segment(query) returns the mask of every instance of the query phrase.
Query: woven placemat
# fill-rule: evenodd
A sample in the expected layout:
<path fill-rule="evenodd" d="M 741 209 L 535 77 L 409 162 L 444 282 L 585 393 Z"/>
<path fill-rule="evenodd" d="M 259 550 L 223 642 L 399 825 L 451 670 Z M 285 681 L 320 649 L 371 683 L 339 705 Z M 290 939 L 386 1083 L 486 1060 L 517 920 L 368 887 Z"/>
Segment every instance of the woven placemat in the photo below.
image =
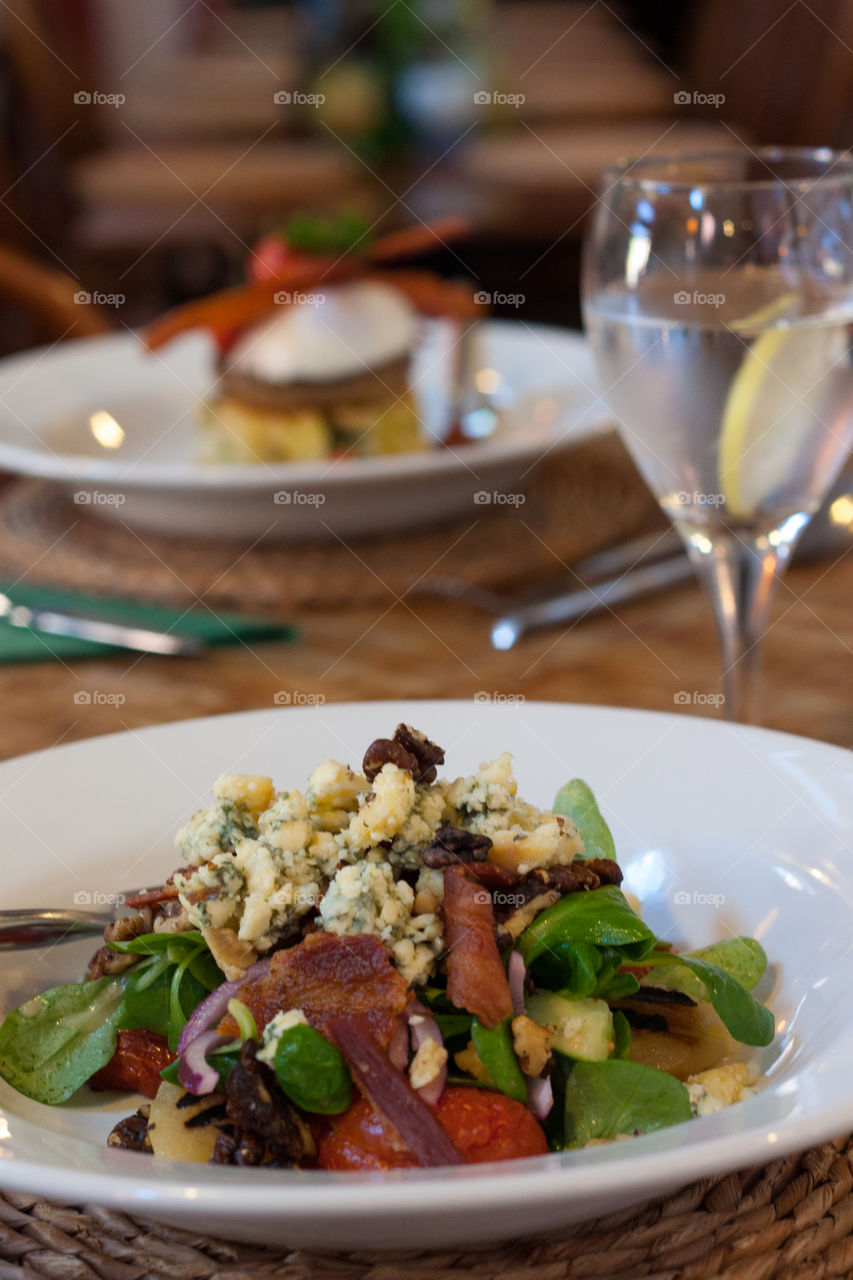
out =
<path fill-rule="evenodd" d="M 663 519 L 617 437 L 604 433 L 548 454 L 529 475 L 524 507 L 474 507 L 468 517 L 433 528 L 356 541 L 293 545 L 266 543 L 250 546 L 232 541 L 205 541 L 135 533 L 121 524 L 102 520 L 43 480 L 13 480 L 0 491 L 0 578 L 185 606 L 203 598 L 209 606 L 276 615 L 300 606 L 334 607 L 354 600 L 368 602 L 427 588 L 437 576 L 485 587 L 509 587 L 560 572 L 560 560 L 569 564 L 594 551 L 655 525 Z"/>
<path fill-rule="evenodd" d="M 548 1237 L 471 1250 L 337 1253 L 281 1252 L 228 1243 L 94 1206 L 67 1209 L 21 1193 L 0 1193 L 0 1280 L 257 1280 L 262 1277 L 290 1280 L 469 1280 L 588 1280 L 605 1277 L 609 1280 L 819 1280 L 853 1274 L 853 1136 L 757 1168 L 696 1182 L 675 1195 L 599 1219 Z"/>

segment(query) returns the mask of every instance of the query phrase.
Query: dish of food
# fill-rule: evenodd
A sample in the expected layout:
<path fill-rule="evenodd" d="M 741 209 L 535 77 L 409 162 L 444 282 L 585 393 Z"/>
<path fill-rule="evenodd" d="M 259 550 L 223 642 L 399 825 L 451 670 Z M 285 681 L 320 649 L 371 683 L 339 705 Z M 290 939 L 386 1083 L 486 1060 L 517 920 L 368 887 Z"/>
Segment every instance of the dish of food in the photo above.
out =
<path fill-rule="evenodd" d="M 415 351 L 423 341 L 423 318 L 441 318 L 456 325 L 448 361 L 456 362 L 468 328 L 484 315 L 471 286 L 448 282 L 431 272 L 389 269 L 383 265 L 441 246 L 468 228 L 454 217 L 375 238 L 365 223 L 349 214 L 326 221 L 296 216 L 281 231 L 270 233 L 249 253 L 246 284 L 182 306 L 155 321 L 143 336 L 152 352 L 190 330 L 205 329 L 213 336 L 218 352 L 218 381 L 203 405 L 200 457 L 210 463 L 292 462 L 413 452 L 439 444 L 421 419 L 412 384 Z M 454 430 L 451 392 L 440 428 L 440 438 Z M 457 443 L 465 444 L 465 434 L 457 431 Z"/>
<path fill-rule="evenodd" d="M 768 966 L 759 942 L 738 936 L 690 953 L 656 937 L 623 893 L 612 836 L 587 783 L 576 777 L 560 788 L 552 810 L 542 811 L 520 797 L 507 751 L 466 777 L 438 778 L 446 752 L 420 730 L 401 722 L 391 736 L 370 742 L 358 767 L 326 758 L 302 787 L 277 791 L 269 775 L 222 775 L 214 785 L 214 805 L 197 811 L 175 838 L 184 862 L 162 886 L 129 896 L 89 965 L 85 979 L 30 998 L 0 1024 L 0 1077 L 36 1102 L 64 1104 L 83 1086 L 140 1093 L 154 1100 L 114 1127 L 108 1145 L 168 1158 L 247 1166 L 377 1171 L 517 1159 L 629 1138 L 715 1111 L 751 1095 L 758 1071 L 732 1056 L 743 1046 L 766 1046 L 774 1040 L 774 1015 L 750 995 Z"/>
<path fill-rule="evenodd" d="M 628 1204 L 701 1176 L 816 1142 L 853 1120 L 844 963 L 853 896 L 841 852 L 850 838 L 845 803 L 853 778 L 848 754 L 821 744 L 705 720 L 604 709 L 477 700 L 465 703 L 369 704 L 250 713 L 108 737 L 0 766 L 5 844 L 17 852 L 6 901 L 12 907 L 71 900 L 146 880 L 156 888 L 123 904 L 109 942 L 81 987 L 92 943 L 1 953 L 0 1185 L 140 1207 L 149 1215 L 240 1238 L 326 1246 L 449 1244 L 537 1231 Z M 364 750 L 371 728 L 420 725 L 433 743 L 406 728 Z M 503 752 L 482 768 L 483 746 L 513 748 L 515 773 Z M 117 1129 L 153 1155 L 108 1144 Z M 145 1036 L 142 1055 L 121 1047 L 122 1033 Z M 178 826 L 183 856 L 179 872 L 168 828 Z M 288 789 L 280 793 L 262 768 L 268 762 Z M 267 1106 L 262 1133 L 248 1122 Z M 134 1082 L 156 1098 L 127 1095 Z M 438 758 L 443 738 L 451 770 Z"/>
<path fill-rule="evenodd" d="M 258 462 L 204 464 L 198 458 L 199 407 L 217 393 L 216 347 L 209 333 L 189 332 L 151 355 L 131 332 L 82 340 L 0 360 L 0 466 L 9 472 L 52 480 L 88 511 L 139 529 L 209 538 L 237 537 L 293 539 L 358 536 L 483 514 L 473 495 L 518 491 L 536 460 L 556 446 L 583 439 L 608 423 L 589 349 L 582 336 L 546 326 L 523 326 L 511 321 L 484 320 L 477 328 L 477 370 L 487 379 L 492 402 L 500 408 L 498 431 L 485 439 L 405 453 L 284 463 Z M 441 372 L 453 332 L 436 319 L 415 353 L 412 380 L 422 421 L 440 421 L 448 390 Z"/>

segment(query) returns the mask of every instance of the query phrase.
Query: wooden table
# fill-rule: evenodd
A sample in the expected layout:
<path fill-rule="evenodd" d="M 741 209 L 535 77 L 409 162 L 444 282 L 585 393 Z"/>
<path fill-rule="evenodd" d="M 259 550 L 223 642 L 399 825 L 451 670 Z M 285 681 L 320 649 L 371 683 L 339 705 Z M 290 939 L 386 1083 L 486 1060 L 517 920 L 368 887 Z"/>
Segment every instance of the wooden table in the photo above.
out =
<path fill-rule="evenodd" d="M 0 755 L 10 756 L 89 736 L 159 722 L 276 705 L 276 694 L 320 696 L 330 701 L 392 697 L 468 697 L 512 693 L 526 698 L 624 705 L 693 714 L 716 714 L 702 699 L 717 692 L 717 651 L 709 609 L 697 585 L 691 584 L 560 630 L 542 632 L 525 639 L 512 652 L 500 653 L 489 648 L 487 617 L 467 605 L 423 597 L 296 616 L 303 638 L 298 645 L 269 644 L 218 649 L 198 659 L 118 658 L 73 663 L 69 669 L 57 663 L 0 668 L 0 699 L 3 710 Z M 795 568 L 780 589 L 766 648 L 766 724 L 847 746 L 853 744 L 853 683 L 850 678 L 853 637 L 853 554 L 839 559 Z M 124 693 L 122 706 L 75 703 L 74 694 L 80 690 Z M 690 705 L 679 705 L 675 695 L 686 691 Z"/>

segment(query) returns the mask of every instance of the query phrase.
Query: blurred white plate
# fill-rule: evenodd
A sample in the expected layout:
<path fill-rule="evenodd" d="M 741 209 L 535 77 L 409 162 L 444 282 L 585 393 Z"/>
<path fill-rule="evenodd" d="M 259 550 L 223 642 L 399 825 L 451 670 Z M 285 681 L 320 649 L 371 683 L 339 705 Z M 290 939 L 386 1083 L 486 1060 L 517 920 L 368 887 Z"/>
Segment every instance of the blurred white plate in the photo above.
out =
<path fill-rule="evenodd" d="M 497 703 L 483 693 L 470 701 L 349 704 L 250 712 L 107 736 L 0 764 L 0 842 L 10 855 L 3 872 L 3 906 L 65 905 L 159 880 L 176 866 L 171 832 L 208 797 L 212 780 L 223 772 L 273 773 L 277 785 L 303 784 L 312 765 L 329 755 L 355 764 L 371 740 L 405 719 L 448 747 L 447 775 L 465 774 L 506 747 L 514 751 L 521 795 L 544 807 L 568 778 L 581 774 L 594 787 L 611 826 L 628 887 L 644 900 L 644 913 L 658 933 L 696 946 L 741 932 L 759 937 L 772 961 L 760 991 L 777 1013 L 777 1041 L 757 1055 L 767 1076 L 758 1095 L 726 1111 L 624 1143 L 504 1164 L 370 1176 L 190 1165 L 107 1149 L 103 1141 L 116 1120 L 136 1108 L 134 1099 L 86 1093 L 60 1108 L 42 1107 L 0 1083 L 0 1186 L 73 1203 L 97 1202 L 215 1235 L 316 1248 L 444 1247 L 539 1233 L 672 1191 L 691 1180 L 770 1160 L 853 1129 L 853 987 L 850 981 L 850 940 L 853 935 L 852 756 L 838 748 L 794 737 L 692 717 L 586 706 Z M 0 955 L 0 1012 L 80 972 L 95 944 L 92 940 Z"/>
<path fill-rule="evenodd" d="M 203 465 L 196 460 L 198 402 L 213 385 L 211 342 L 203 335 L 189 335 L 151 356 L 131 333 L 81 340 L 0 360 L 0 469 L 57 481 L 81 504 L 136 528 L 194 536 L 296 539 L 336 535 L 342 537 L 406 528 L 479 513 L 485 499 L 520 490 L 534 461 L 558 441 L 582 437 L 608 420 L 598 392 L 591 354 L 582 336 L 554 328 L 491 321 L 483 324 L 480 353 L 490 391 L 501 406 L 502 425 L 498 435 L 450 449 L 439 445 L 428 453 L 291 464 Z M 436 326 L 416 361 L 414 377 L 424 420 L 434 423 L 444 394 L 441 328 Z M 108 429 L 99 444 L 91 425 L 96 413 L 109 413 L 125 433 L 117 447 Z"/>

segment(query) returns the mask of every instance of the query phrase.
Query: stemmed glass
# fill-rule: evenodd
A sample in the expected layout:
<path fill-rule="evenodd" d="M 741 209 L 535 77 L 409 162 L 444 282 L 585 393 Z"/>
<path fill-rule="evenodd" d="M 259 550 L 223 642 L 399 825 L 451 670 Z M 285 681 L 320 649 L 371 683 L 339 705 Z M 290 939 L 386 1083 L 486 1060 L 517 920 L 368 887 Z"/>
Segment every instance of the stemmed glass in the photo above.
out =
<path fill-rule="evenodd" d="M 584 253 L 583 290 L 585 320 L 609 404 L 636 464 L 681 535 L 712 600 L 722 648 L 724 708 L 729 719 L 756 719 L 761 648 L 774 583 L 783 572 L 797 540 L 845 461 L 853 442 L 853 374 L 850 351 L 853 317 L 853 158 L 827 149 L 766 148 L 629 161 L 605 170 Z"/>

